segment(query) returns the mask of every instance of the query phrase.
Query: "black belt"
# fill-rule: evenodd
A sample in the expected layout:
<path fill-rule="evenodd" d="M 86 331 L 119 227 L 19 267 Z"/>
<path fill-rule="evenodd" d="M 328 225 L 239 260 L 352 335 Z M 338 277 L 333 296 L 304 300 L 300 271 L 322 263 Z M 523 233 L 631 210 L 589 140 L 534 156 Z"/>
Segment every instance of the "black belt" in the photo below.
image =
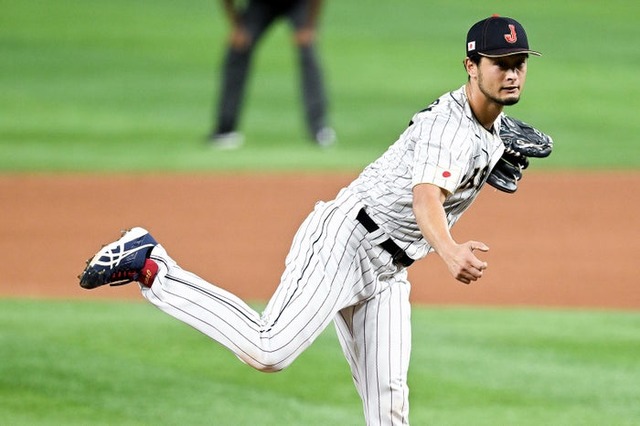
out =
<path fill-rule="evenodd" d="M 410 266 L 414 261 L 394 241 L 389 238 L 381 243 L 379 245 L 386 251 L 391 254 L 394 262 L 396 264 L 406 267 Z M 358 213 L 356 219 L 366 228 L 368 232 L 374 232 L 380 228 L 367 213 L 363 207 Z"/>

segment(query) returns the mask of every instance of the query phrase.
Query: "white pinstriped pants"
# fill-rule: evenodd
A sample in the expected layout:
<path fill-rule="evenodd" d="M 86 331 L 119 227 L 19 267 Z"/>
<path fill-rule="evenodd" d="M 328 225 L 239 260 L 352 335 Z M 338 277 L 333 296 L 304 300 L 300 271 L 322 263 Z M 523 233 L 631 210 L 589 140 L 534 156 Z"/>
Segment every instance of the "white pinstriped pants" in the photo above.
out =
<path fill-rule="evenodd" d="M 341 346 L 351 368 L 353 379 L 363 404 L 367 425 L 408 425 L 408 397 L 407 376 L 411 346 L 409 284 L 406 270 L 394 266 L 390 255 L 372 242 L 366 230 L 354 219 L 361 205 L 346 189 L 334 201 L 317 203 L 313 212 L 305 219 L 294 238 L 280 283 L 262 315 L 234 295 L 179 267 L 159 244 L 150 255 L 159 265 L 159 271 L 152 288 L 142 288 L 143 296 L 166 313 L 190 325 L 229 349 L 244 362 L 261 371 L 278 371 L 286 367 L 314 341 L 330 322 L 334 321 Z"/>

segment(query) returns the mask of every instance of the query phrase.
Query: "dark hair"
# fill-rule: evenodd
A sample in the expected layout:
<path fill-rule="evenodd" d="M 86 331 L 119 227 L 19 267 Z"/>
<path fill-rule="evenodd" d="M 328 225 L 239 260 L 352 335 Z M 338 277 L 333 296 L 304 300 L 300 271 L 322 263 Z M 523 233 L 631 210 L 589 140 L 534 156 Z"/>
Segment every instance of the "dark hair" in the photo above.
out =
<path fill-rule="evenodd" d="M 481 59 L 481 56 L 478 54 L 472 54 L 468 56 L 471 61 L 477 65 L 478 65 Z"/>

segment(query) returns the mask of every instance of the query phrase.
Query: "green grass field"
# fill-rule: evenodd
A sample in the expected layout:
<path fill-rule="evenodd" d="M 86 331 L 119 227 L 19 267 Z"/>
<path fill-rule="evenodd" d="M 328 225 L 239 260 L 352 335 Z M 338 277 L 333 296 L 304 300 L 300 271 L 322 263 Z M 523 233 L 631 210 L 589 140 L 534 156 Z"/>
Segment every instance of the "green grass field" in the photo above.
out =
<path fill-rule="evenodd" d="M 533 162 L 532 169 L 639 170 L 640 86 L 634 82 L 640 65 L 637 23 L 640 16 L 640 3 L 618 0 L 519 1 L 328 1 L 321 32 L 321 49 L 331 101 L 331 116 L 341 142 L 336 147 L 322 152 L 305 140 L 297 84 L 297 71 L 287 26 L 279 25 L 268 35 L 257 55 L 241 126 L 248 140 L 242 151 L 214 152 L 203 141 L 210 128 L 226 26 L 217 1 L 88 1 L 0 0 L 0 173 L 113 172 L 212 172 L 234 170 L 358 170 L 376 157 L 401 133 L 412 114 L 444 92 L 461 86 L 466 78 L 461 64 L 465 33 L 472 23 L 494 12 L 515 17 L 527 28 L 532 46 L 545 55 L 531 60 L 525 97 L 510 113 L 555 136 L 555 153 L 547 160 Z M 360 404 L 333 331 L 329 329 L 288 371 L 268 376 L 249 369 L 216 344 L 143 303 L 0 299 L 0 424 L 15 425 L 363 425 Z M 640 425 L 640 314 L 635 312 L 417 307 L 413 310 L 414 346 L 410 375 L 412 425 Z"/>
<path fill-rule="evenodd" d="M 112 1 L 108 2 L 68 0 L 61 2 L 34 0 L 14 1 L 0 0 L 0 57 L 0 171 L 224 170 L 289 169 L 360 169 L 393 142 L 413 114 L 444 92 L 461 86 L 466 78 L 461 64 L 465 33 L 473 22 L 494 12 L 516 17 L 526 26 L 532 46 L 544 52 L 543 58 L 532 58 L 524 100 L 509 113 L 531 122 L 556 138 L 555 152 L 548 160 L 535 162 L 534 169 L 562 168 L 637 169 L 640 165 L 640 122 L 636 118 L 640 105 L 640 85 L 634 83 L 640 63 L 637 47 L 637 21 L 640 16 L 640 3 L 623 0 L 600 1 L 592 0 L 499 2 L 402 0 L 401 5 L 393 2 L 329 1 L 322 22 L 320 46 L 330 92 L 332 118 L 341 143 L 329 152 L 320 152 L 305 140 L 298 91 L 296 60 L 286 24 L 275 27 L 258 50 L 242 123 L 248 141 L 244 150 L 222 153 L 208 149 L 203 140 L 210 129 L 226 27 L 218 2 L 195 0 L 186 4 L 165 0 Z"/>
<path fill-rule="evenodd" d="M 289 369 L 277 374 L 263 374 L 248 368 L 224 349 L 188 327 L 144 303 L 36 301 L 0 300 L 0 419 L 6 425 L 87 425 L 363 425 L 360 403 L 333 329 L 329 329 Z M 414 347 L 410 372 L 412 425 L 637 425 L 640 418 L 640 360 L 640 317 L 639 313 L 477 308 L 429 308 L 414 309 Z"/>

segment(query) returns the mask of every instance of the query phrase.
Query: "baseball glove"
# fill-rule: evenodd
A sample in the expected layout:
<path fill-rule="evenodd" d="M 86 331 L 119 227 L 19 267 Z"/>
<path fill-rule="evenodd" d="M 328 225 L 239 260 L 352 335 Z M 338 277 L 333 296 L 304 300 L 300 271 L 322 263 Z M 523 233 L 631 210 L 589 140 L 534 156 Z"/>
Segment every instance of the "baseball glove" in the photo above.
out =
<path fill-rule="evenodd" d="M 514 193 L 517 189 L 517 183 L 522 177 L 522 171 L 529 166 L 529 157 L 544 158 L 550 155 L 553 145 L 553 141 L 551 137 L 534 128 L 530 125 L 511 117 L 503 116 L 501 120 L 500 136 L 505 147 L 504 153 L 489 175 L 487 181 L 493 187 L 507 193 Z"/>

